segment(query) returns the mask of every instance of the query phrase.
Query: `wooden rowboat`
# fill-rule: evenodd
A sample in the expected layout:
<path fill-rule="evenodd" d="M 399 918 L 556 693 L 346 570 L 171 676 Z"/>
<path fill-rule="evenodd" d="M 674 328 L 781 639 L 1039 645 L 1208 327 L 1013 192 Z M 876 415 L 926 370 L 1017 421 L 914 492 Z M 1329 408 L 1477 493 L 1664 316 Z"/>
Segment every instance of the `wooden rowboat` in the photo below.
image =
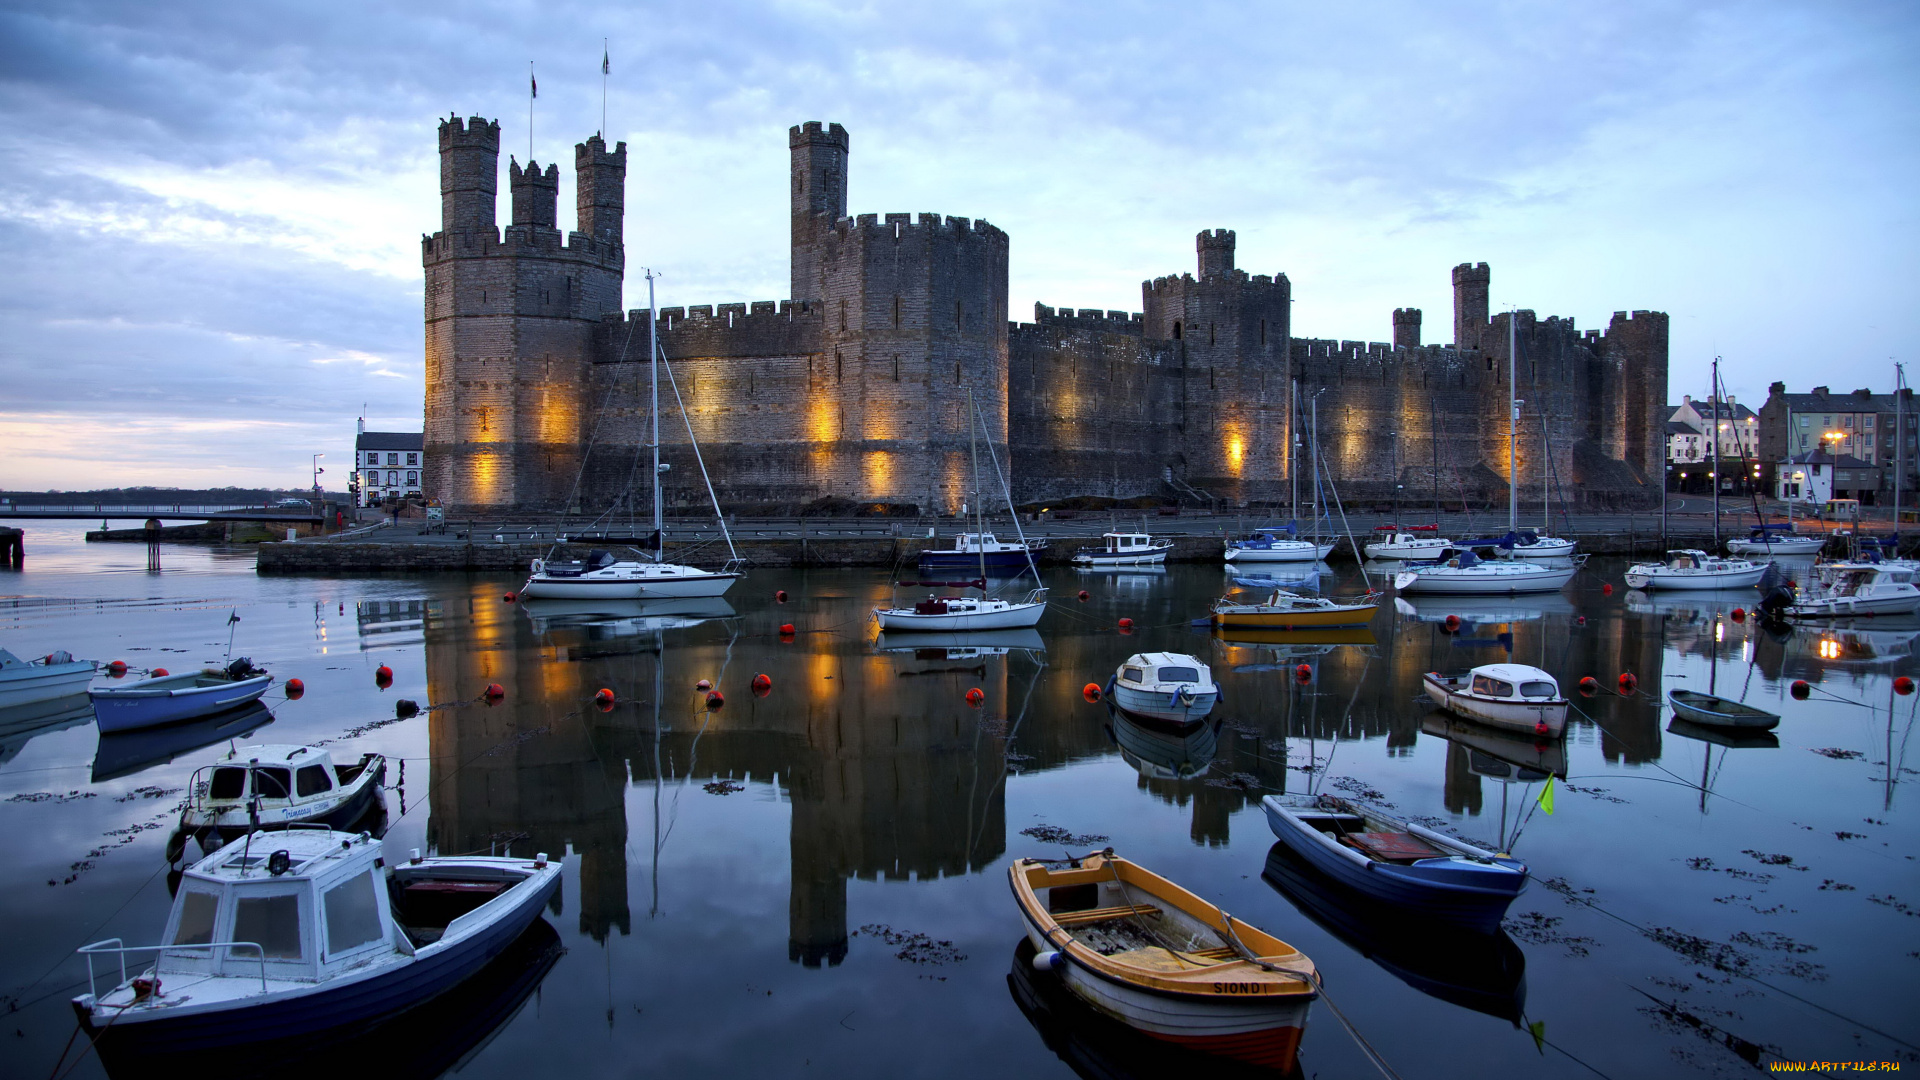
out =
<path fill-rule="evenodd" d="M 1296 948 L 1228 914 L 1183 888 L 1111 853 L 1111 849 L 1059 866 L 1032 859 L 1017 859 L 1009 869 L 1010 882 L 1035 951 L 1034 968 L 1058 972 L 1065 986 L 1094 1009 L 1149 1036 L 1200 1051 L 1283 1070 L 1293 1067 L 1311 1004 L 1317 996 L 1315 965 Z"/>
<path fill-rule="evenodd" d="M 1677 717 L 1695 723 L 1714 727 L 1765 730 L 1775 728 L 1781 718 L 1776 714 L 1710 694 L 1681 689 L 1669 691 L 1669 700 Z"/>

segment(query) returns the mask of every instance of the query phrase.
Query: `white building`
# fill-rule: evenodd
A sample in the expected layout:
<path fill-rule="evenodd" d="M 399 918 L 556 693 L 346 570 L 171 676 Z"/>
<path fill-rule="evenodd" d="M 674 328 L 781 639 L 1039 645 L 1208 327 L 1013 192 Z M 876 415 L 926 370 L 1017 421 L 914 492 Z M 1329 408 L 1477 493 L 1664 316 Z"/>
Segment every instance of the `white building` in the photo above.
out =
<path fill-rule="evenodd" d="M 424 434 L 419 432 L 367 432 L 362 418 L 356 442 L 353 481 L 357 486 L 357 506 L 378 506 L 390 499 L 403 499 L 421 494 L 424 469 Z"/>
<path fill-rule="evenodd" d="M 1778 463 L 1775 475 L 1776 497 L 1813 507 L 1823 506 L 1834 498 L 1860 498 L 1876 490 L 1880 483 L 1880 470 L 1867 461 L 1844 453 L 1837 455 L 1818 449 L 1786 458 Z"/>

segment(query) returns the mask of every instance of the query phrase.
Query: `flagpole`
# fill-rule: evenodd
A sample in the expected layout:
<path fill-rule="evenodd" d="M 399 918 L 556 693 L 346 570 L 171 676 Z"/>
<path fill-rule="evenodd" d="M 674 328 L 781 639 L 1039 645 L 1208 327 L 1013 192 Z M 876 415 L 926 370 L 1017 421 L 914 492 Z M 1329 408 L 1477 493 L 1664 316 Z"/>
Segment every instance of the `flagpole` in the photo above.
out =
<path fill-rule="evenodd" d="M 603 139 L 607 138 L 607 86 L 610 67 L 610 55 L 607 38 L 603 38 L 603 121 L 601 132 Z"/>
<path fill-rule="evenodd" d="M 529 60 L 530 85 L 529 110 L 529 168 L 531 167 L 533 158 L 534 128 L 534 100 L 537 96 L 537 80 L 534 74 L 534 62 Z"/>

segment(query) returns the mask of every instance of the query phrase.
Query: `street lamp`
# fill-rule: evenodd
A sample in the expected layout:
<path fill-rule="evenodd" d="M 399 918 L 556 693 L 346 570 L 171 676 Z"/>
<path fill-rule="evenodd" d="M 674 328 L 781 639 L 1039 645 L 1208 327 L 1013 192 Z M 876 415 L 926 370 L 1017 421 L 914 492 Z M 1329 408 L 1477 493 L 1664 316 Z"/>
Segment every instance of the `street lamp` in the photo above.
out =
<path fill-rule="evenodd" d="M 321 493 L 321 488 L 318 481 L 318 476 L 324 471 L 318 464 L 318 460 L 326 455 L 323 453 L 317 453 L 312 455 L 312 473 L 313 481 L 312 486 L 316 497 L 319 497 Z"/>

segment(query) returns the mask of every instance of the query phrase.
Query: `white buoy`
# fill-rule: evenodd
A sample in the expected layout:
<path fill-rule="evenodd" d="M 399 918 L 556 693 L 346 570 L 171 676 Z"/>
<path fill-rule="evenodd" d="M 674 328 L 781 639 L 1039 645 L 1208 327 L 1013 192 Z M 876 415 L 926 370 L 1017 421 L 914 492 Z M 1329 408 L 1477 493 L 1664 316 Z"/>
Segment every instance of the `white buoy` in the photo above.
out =
<path fill-rule="evenodd" d="M 1035 954 L 1032 960 L 1032 965 L 1036 970 L 1043 971 L 1059 970 L 1066 963 L 1064 954 L 1056 950 L 1049 950 Z"/>
<path fill-rule="evenodd" d="M 417 864 L 422 861 L 420 848 L 412 848 L 410 851 L 410 863 Z"/>

